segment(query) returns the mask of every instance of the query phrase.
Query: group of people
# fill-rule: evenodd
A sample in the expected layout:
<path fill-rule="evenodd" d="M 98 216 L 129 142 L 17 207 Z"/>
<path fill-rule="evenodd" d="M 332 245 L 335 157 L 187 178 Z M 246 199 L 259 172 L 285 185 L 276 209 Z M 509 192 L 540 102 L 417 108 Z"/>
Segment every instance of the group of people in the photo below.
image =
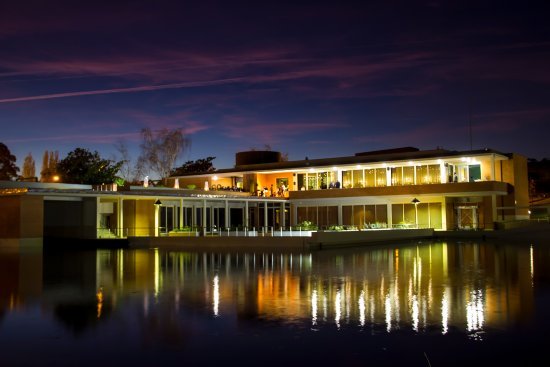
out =
<path fill-rule="evenodd" d="M 265 186 L 260 190 L 256 190 L 257 194 L 257 196 L 262 197 L 285 197 L 285 192 L 289 189 L 283 184 L 281 185 L 275 189 L 273 184 L 271 184 L 269 189 Z"/>

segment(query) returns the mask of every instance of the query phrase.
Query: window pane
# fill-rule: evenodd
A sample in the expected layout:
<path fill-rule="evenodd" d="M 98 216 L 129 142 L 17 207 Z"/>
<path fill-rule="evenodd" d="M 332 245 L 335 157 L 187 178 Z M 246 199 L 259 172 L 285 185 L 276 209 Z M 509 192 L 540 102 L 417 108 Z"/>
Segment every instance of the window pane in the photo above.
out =
<path fill-rule="evenodd" d="M 382 187 L 387 185 L 386 168 L 379 168 L 378 170 L 377 168 L 375 172 L 376 176 L 376 186 L 378 187 Z"/>

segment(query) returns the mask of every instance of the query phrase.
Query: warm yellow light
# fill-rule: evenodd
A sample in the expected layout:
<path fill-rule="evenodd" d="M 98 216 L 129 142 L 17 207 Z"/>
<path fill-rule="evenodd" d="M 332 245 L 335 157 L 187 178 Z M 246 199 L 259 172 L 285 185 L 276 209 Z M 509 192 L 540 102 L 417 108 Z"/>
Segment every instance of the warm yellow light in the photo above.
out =
<path fill-rule="evenodd" d="M 53 180 L 54 182 L 58 182 L 60 179 L 61 178 L 57 175 L 55 175 L 54 177 L 53 175 Z"/>
<path fill-rule="evenodd" d="M 218 176 L 216 175 L 215 175 L 211 178 L 215 181 L 219 180 L 218 179 Z"/>

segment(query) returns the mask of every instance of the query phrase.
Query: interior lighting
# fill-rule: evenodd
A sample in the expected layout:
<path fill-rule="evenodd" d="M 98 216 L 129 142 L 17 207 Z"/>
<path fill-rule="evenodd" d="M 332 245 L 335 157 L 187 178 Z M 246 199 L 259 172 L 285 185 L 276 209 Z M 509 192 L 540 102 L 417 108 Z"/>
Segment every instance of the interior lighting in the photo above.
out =
<path fill-rule="evenodd" d="M 215 175 L 211 178 L 215 181 L 219 180 L 218 179 L 218 176 L 216 175 Z"/>

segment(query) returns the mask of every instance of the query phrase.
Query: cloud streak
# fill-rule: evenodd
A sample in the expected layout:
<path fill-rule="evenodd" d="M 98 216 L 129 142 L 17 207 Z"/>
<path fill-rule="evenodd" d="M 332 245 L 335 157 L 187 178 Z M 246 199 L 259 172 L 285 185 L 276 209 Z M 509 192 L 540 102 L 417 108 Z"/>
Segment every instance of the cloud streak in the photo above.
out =
<path fill-rule="evenodd" d="M 198 87 L 220 85 L 238 82 L 243 80 L 243 78 L 231 78 L 227 79 L 213 80 L 208 81 L 188 82 L 166 84 L 134 87 L 96 90 L 61 93 L 39 95 L 22 97 L 8 98 L 0 99 L 0 103 L 7 103 L 24 102 L 42 100 L 86 96 L 95 95 L 99 95 L 121 93 L 133 93 L 149 91 L 168 89 L 189 88 Z"/>

